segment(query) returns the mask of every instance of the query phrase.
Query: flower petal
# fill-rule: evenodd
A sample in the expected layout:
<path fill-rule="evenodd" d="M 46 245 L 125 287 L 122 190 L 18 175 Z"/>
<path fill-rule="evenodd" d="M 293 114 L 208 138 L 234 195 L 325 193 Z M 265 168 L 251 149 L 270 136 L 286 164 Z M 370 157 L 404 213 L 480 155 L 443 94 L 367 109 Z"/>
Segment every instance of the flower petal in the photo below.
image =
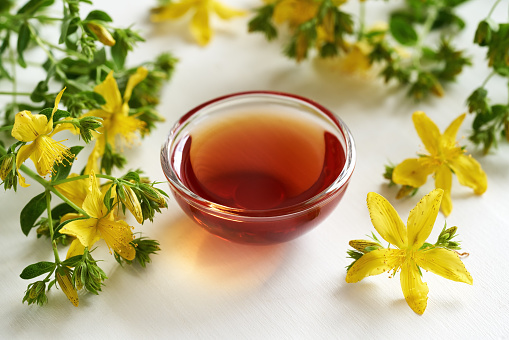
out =
<path fill-rule="evenodd" d="M 378 194 L 370 191 L 367 196 L 367 203 L 372 223 L 375 228 L 382 238 L 383 238 L 388 242 L 400 248 L 405 248 L 407 244 L 407 231 L 400 217 L 393 207 L 385 198 Z"/>
<path fill-rule="evenodd" d="M 456 175 L 461 185 L 467 186 L 474 189 L 475 194 L 480 195 L 486 191 L 487 187 L 487 177 L 480 164 L 473 157 L 462 154 L 458 157 L 447 162 Z"/>
<path fill-rule="evenodd" d="M 73 257 L 74 256 L 81 255 L 85 252 L 84 251 L 85 248 L 78 239 L 74 239 L 71 243 L 66 256 L 66 259 Z"/>
<path fill-rule="evenodd" d="M 20 147 L 16 156 L 16 168 L 18 175 L 19 182 L 22 187 L 27 187 L 31 185 L 25 183 L 25 179 L 21 174 L 19 170 L 20 167 L 26 160 L 34 152 L 35 148 L 35 143 L 31 143 L 31 144 Z"/>
<path fill-rule="evenodd" d="M 102 106 L 103 110 L 111 113 L 120 111 L 122 106 L 122 99 L 118 87 L 117 83 L 113 75 L 113 70 L 107 76 L 103 82 L 97 85 L 94 89 L 95 92 L 99 94 L 105 99 L 106 103 Z"/>
<path fill-rule="evenodd" d="M 55 187 L 58 191 L 75 204 L 81 208 L 86 197 L 88 192 L 88 183 L 89 183 L 88 179 L 79 179 L 81 180 L 76 180 L 68 182 L 63 183 L 56 186 Z M 66 178 L 73 178 L 78 176 L 77 174 L 73 173 Z"/>
<path fill-rule="evenodd" d="M 195 5 L 196 0 L 186 0 L 176 3 L 170 3 L 164 6 L 159 7 L 154 9 L 153 13 L 150 17 L 151 22 L 159 22 L 170 19 L 175 19 L 180 17 L 184 15 L 189 9 Z"/>
<path fill-rule="evenodd" d="M 76 237 L 83 246 L 91 248 L 100 238 L 97 226 L 98 220 L 93 218 L 87 219 L 78 219 L 70 222 L 66 224 L 61 228 L 59 232 L 63 234 L 70 235 Z"/>
<path fill-rule="evenodd" d="M 470 274 L 466 269 L 463 263 L 456 252 L 443 248 L 435 248 L 428 250 L 424 250 L 416 252 L 414 258 L 417 264 L 424 269 L 430 271 L 447 279 L 459 282 L 463 282 L 471 285 L 473 284 L 473 280 Z"/>
<path fill-rule="evenodd" d="M 424 196 L 410 212 L 407 223 L 408 245 L 415 249 L 419 249 L 429 236 L 432 230 L 439 211 L 442 198 L 444 191 L 439 188 L 434 190 Z"/>
<path fill-rule="evenodd" d="M 427 157 L 417 158 L 407 159 L 402 162 L 395 167 L 393 172 L 392 179 L 395 183 L 402 185 L 407 185 L 412 187 L 417 188 L 425 184 L 429 175 L 434 172 L 434 167 L 430 165 L 430 163 L 425 161 Z"/>
<path fill-rule="evenodd" d="M 53 127 L 48 121 L 47 117 L 42 114 L 38 114 L 34 115 L 29 111 L 24 110 L 20 112 L 15 115 L 15 121 L 11 133 L 12 137 L 13 137 L 20 141 L 25 142 L 29 142 L 34 140 L 41 135 L 50 133 Z"/>
<path fill-rule="evenodd" d="M 135 247 L 130 243 L 133 239 L 133 234 L 130 226 L 126 222 L 121 220 L 115 221 L 111 218 L 102 218 L 98 224 L 98 228 L 100 231 L 102 237 L 105 241 L 109 247 L 113 248 L 114 251 L 124 258 L 128 260 L 134 260 L 136 253 Z"/>
<path fill-rule="evenodd" d="M 405 299 L 407 303 L 415 313 L 422 315 L 427 307 L 427 295 L 429 291 L 427 284 L 423 282 L 417 266 L 415 262 L 411 260 L 404 262 L 401 268 L 400 279 L 401 286 Z"/>
<path fill-rule="evenodd" d="M 346 277 L 346 283 L 354 283 L 359 281 L 368 276 L 377 275 L 392 269 L 397 268 L 405 257 L 404 251 L 397 249 L 377 249 L 379 250 L 374 250 L 365 254 L 353 264 L 353 265 L 348 271 Z"/>
<path fill-rule="evenodd" d="M 447 216 L 451 213 L 453 205 L 452 204 L 451 196 L 450 196 L 452 184 L 452 173 L 447 165 L 443 164 L 438 169 L 435 174 L 435 187 L 440 188 L 444 190 L 444 192 L 441 205 L 441 209 L 445 216 Z"/>
<path fill-rule="evenodd" d="M 94 218 L 98 219 L 103 217 L 107 214 L 106 208 L 104 205 L 103 198 L 94 172 L 92 171 L 89 176 L 87 195 L 83 203 L 82 207 L 88 215 Z"/>
<path fill-rule="evenodd" d="M 441 135 L 439 129 L 436 125 L 424 112 L 420 111 L 415 111 L 412 117 L 414 124 L 416 130 L 418 134 L 426 149 L 432 155 L 437 155 L 439 147 L 438 143 Z"/>
<path fill-rule="evenodd" d="M 132 93 L 133 90 L 135 86 L 145 79 L 148 74 L 148 70 L 144 67 L 138 67 L 138 68 L 134 74 L 130 76 L 125 89 L 123 99 L 125 103 L 128 103 L 131 97 Z"/>
<path fill-rule="evenodd" d="M 64 91 L 65 91 L 66 87 L 64 87 L 58 94 L 56 97 L 53 110 L 52 111 L 52 117 L 53 119 L 53 114 L 57 111 L 59 102 L 60 102 L 62 96 Z"/>
<path fill-rule="evenodd" d="M 445 138 L 450 144 L 456 143 L 456 137 L 459 129 L 466 115 L 465 113 L 458 117 L 452 122 L 451 123 L 444 132 L 441 138 Z"/>
<path fill-rule="evenodd" d="M 191 26 L 191 32 L 201 46 L 207 45 L 210 40 L 212 36 L 212 31 L 210 27 L 209 20 L 209 14 L 206 5 L 200 5 L 197 9 L 195 13 L 192 18 L 190 28 Z"/>
<path fill-rule="evenodd" d="M 213 9 L 213 10 L 221 19 L 226 20 L 230 19 L 233 17 L 238 16 L 242 16 L 246 14 L 246 12 L 241 10 L 238 10 L 222 4 L 218 1 L 214 1 L 212 5 Z"/>

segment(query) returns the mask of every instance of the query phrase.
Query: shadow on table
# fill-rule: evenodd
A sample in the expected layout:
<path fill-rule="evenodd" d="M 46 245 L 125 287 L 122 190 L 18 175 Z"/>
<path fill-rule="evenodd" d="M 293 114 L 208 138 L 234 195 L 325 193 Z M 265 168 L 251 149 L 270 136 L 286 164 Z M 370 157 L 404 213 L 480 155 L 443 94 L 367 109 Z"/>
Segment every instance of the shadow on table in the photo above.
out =
<path fill-rule="evenodd" d="M 171 223 L 163 235 L 159 236 L 161 243 L 161 256 L 168 261 L 169 271 L 178 271 L 180 275 L 186 275 L 186 280 L 194 279 L 195 283 L 217 290 L 223 290 L 228 292 L 253 290 L 267 282 L 279 267 L 292 248 L 291 243 L 262 246 L 244 245 L 227 241 L 213 235 L 203 229 L 187 218 L 183 218 Z"/>

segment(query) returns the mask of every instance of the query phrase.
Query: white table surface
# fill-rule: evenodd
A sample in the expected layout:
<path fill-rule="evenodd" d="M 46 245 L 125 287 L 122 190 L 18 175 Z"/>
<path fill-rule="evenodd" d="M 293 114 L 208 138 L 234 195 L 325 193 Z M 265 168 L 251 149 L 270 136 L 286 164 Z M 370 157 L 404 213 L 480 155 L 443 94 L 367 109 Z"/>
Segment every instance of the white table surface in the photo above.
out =
<path fill-rule="evenodd" d="M 0 193 L 1 238 L 0 293 L 0 339 L 22 338 L 126 339 L 143 338 L 204 339 L 270 339 L 451 338 L 456 339 L 509 338 L 509 260 L 509 207 L 509 145 L 503 142 L 496 153 L 484 156 L 477 153 L 467 138 L 473 116 L 469 115 L 460 131 L 463 141 L 479 160 L 488 175 L 488 191 L 482 196 L 477 196 L 454 180 L 452 194 L 454 210 L 447 220 L 448 226 L 457 225 L 464 250 L 472 254 L 463 261 L 475 280 L 473 286 L 450 281 L 430 273 L 422 274 L 430 289 L 427 311 L 420 317 L 407 306 L 401 291 L 399 277 L 389 279 L 387 274 L 371 277 L 355 284 L 345 283 L 346 252 L 349 240 L 363 237 L 373 231 L 365 201 L 368 192 L 374 191 L 388 197 L 404 220 L 420 197 L 432 189 L 432 180 L 413 198 L 395 201 L 396 189 L 390 189 L 382 176 L 384 165 L 390 161 L 397 163 L 423 150 L 410 116 L 414 110 L 423 110 L 443 129 L 456 117 L 466 110 L 465 99 L 482 81 L 487 73 L 484 61 L 485 51 L 471 44 L 476 23 L 485 16 L 493 1 L 475 0 L 461 7 L 460 13 L 469 24 L 458 40 L 475 61 L 454 84 L 446 88 L 447 96 L 416 103 L 395 87 L 385 87 L 377 80 L 345 76 L 311 59 L 298 65 L 281 54 L 281 42 L 267 43 L 261 35 L 246 33 L 247 17 L 227 22 L 216 22 L 216 35 L 208 47 L 202 48 L 193 43 L 185 21 L 154 26 L 147 21 L 148 10 L 156 1 L 96 1 L 96 7 L 110 13 L 119 27 L 134 24 L 148 41 L 139 46 L 128 60 L 130 64 L 152 59 L 162 51 L 171 51 L 180 59 L 174 77 L 165 88 L 159 110 L 167 119 L 140 146 L 127 151 L 130 168 L 142 167 L 153 180 L 164 180 L 159 161 L 160 145 L 176 119 L 201 102 L 228 93 L 246 90 L 274 90 L 295 93 L 315 100 L 337 113 L 350 127 L 357 143 L 357 166 L 346 194 L 336 210 L 319 226 L 304 236 L 285 244 L 257 247 L 229 243 L 210 235 L 188 219 L 173 200 L 156 221 L 135 228 L 160 241 L 162 249 L 145 270 L 138 266 L 118 267 L 103 245 L 93 256 L 105 260 L 102 265 L 109 277 L 101 295 L 81 293 L 79 308 L 73 307 L 61 292 L 51 289 L 48 305 L 42 307 L 20 303 L 28 282 L 18 278 L 22 269 L 30 263 L 53 258 L 48 243 L 35 239 L 35 232 L 25 237 L 19 228 L 19 213 L 28 200 L 41 190 L 35 182 L 29 189 L 19 188 L 14 200 L 12 192 Z M 389 5 L 382 1 L 368 2 L 368 19 L 382 18 Z M 497 101 L 506 102 L 507 86 L 502 80 L 490 86 Z M 247 9 L 258 6 L 261 2 L 256 0 L 223 0 L 228 4 Z M 446 219 L 440 214 L 430 239 L 435 240 Z M 505 21 L 507 4 L 504 0 L 498 17 Z M 352 0 L 345 8 L 356 13 L 358 4 Z"/>

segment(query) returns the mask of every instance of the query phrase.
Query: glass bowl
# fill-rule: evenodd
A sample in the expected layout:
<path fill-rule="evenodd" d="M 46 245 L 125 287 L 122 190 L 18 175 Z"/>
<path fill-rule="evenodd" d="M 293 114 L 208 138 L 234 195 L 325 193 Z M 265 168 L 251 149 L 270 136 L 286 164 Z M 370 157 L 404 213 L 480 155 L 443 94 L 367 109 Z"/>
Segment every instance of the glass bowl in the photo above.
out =
<path fill-rule="evenodd" d="M 356 156 L 353 138 L 347 126 L 335 115 L 319 104 L 297 95 L 267 91 L 251 91 L 226 95 L 209 101 L 189 111 L 174 125 L 161 149 L 161 165 L 174 197 L 185 213 L 206 230 L 224 239 L 245 244 L 271 244 L 289 241 L 307 232 L 328 216 L 343 197 L 354 169 Z"/>

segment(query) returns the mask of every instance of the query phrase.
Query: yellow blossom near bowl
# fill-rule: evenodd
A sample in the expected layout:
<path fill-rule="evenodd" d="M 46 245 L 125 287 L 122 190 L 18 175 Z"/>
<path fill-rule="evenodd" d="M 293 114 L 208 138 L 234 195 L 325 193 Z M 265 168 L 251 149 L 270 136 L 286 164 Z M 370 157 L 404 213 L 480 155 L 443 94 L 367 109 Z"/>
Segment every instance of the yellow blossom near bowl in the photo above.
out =
<path fill-rule="evenodd" d="M 477 195 L 483 194 L 487 188 L 487 177 L 480 164 L 471 156 L 465 154 L 464 148 L 460 146 L 456 140 L 457 133 L 466 115 L 462 114 L 452 122 L 442 135 L 435 123 L 423 112 L 417 110 L 412 117 L 415 128 L 421 140 L 429 154 L 414 158 L 406 159 L 395 167 L 392 176 L 392 181 L 397 184 L 417 188 L 425 184 L 429 175 L 434 174 L 436 188 L 444 189 L 444 197 L 441 211 L 448 217 L 452 210 L 451 190 L 452 184 L 452 173 L 456 175 L 460 184 L 472 188 Z"/>
<path fill-rule="evenodd" d="M 380 243 L 362 240 L 351 241 L 350 245 L 358 250 L 352 253 L 357 255 L 355 262 L 347 269 L 346 282 L 355 283 L 369 276 L 376 275 L 393 270 L 393 275 L 400 270 L 400 281 L 402 290 L 407 303 L 416 314 L 423 314 L 427 306 L 427 297 L 429 290 L 427 284 L 422 281 L 422 274 L 420 268 L 434 273 L 450 280 L 472 284 L 473 280 L 471 276 L 460 259 L 457 252 L 448 247 L 448 243 L 453 236 L 456 229 L 450 233 L 440 233 L 448 235 L 439 239 L 436 244 L 425 243 L 433 228 L 445 192 L 441 189 L 435 189 L 421 199 L 409 215 L 406 227 L 393 206 L 384 197 L 371 191 L 367 196 L 367 204 L 373 226 L 383 239 L 391 244 L 385 249 Z M 390 248 L 392 244 L 396 248 Z"/>

